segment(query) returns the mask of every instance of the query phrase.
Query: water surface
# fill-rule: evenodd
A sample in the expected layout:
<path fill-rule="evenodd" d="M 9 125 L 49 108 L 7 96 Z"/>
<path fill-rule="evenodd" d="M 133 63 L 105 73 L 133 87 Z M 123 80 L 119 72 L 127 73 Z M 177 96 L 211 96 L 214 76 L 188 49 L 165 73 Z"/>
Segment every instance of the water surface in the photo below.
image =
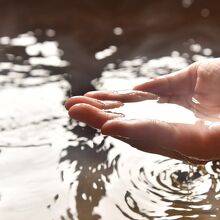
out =
<path fill-rule="evenodd" d="M 218 219 L 220 215 L 220 187 L 219 183 L 220 163 L 216 161 L 203 166 L 194 166 L 190 172 L 188 164 L 168 158 L 141 152 L 124 143 L 109 137 L 104 137 L 94 130 L 69 118 L 63 106 L 64 101 L 71 95 L 78 95 L 93 89 L 128 89 L 139 82 L 183 68 L 194 61 L 219 56 L 219 30 L 218 1 L 163 1 L 141 1 L 135 4 L 130 0 L 105 3 L 101 1 L 68 1 L 64 2 L 56 1 L 41 1 L 37 3 L 23 0 L 19 4 L 15 1 L 7 1 L 1 6 L 0 21 L 0 129 L 1 133 L 0 144 L 0 219 L 9 220 L 13 219 L 20 220 L 59 220 L 90 220 L 161 219 Z"/>

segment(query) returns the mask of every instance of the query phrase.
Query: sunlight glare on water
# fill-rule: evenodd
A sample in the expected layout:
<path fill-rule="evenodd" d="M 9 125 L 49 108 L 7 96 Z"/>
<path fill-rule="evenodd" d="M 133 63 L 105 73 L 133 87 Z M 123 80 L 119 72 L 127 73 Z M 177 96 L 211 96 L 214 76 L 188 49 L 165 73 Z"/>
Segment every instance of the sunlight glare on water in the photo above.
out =
<path fill-rule="evenodd" d="M 94 46 L 88 63 L 84 62 L 89 55 L 84 53 L 88 46 L 87 41 L 90 36 L 86 35 L 83 43 L 79 30 L 71 34 L 73 38 L 67 40 L 65 25 L 59 30 L 55 30 L 50 27 L 45 30 L 40 28 L 26 32 L 21 32 L 14 36 L 1 35 L 0 40 L 1 57 L 0 64 L 0 98 L 1 102 L 0 121 L 0 129 L 1 133 L 0 146 L 0 219 L 7 220 L 51 220 L 118 220 L 133 219 L 137 220 L 154 219 L 158 220 L 179 219 L 203 219 L 208 220 L 220 217 L 220 162 L 216 161 L 203 165 L 190 167 L 187 163 L 161 156 L 142 152 L 114 138 L 102 136 L 99 132 L 87 126 L 83 123 L 70 119 L 64 107 L 64 103 L 72 91 L 77 91 L 75 87 L 89 91 L 84 80 L 88 78 L 96 90 L 123 90 L 130 89 L 138 83 L 182 69 L 195 61 L 214 57 L 213 48 L 196 41 L 192 38 L 183 42 L 177 39 L 178 45 L 187 45 L 186 50 L 170 49 L 168 53 L 161 55 L 148 57 L 147 49 L 145 55 L 131 55 L 127 58 L 114 59 L 115 56 L 122 56 L 121 50 L 126 47 L 114 41 L 96 47 L 97 36 L 93 40 Z M 148 102 L 140 102 L 133 105 L 129 103 L 123 107 L 113 111 L 121 111 L 131 119 L 137 118 L 137 111 L 143 109 L 138 116 L 184 123 L 194 123 L 196 119 L 195 115 L 183 107 L 177 111 L 177 106 L 158 103 L 156 99 Z M 115 39 L 120 40 L 130 31 L 130 23 L 128 28 L 120 22 L 110 25 L 109 32 Z M 195 1 L 189 0 L 180 1 L 180 6 L 187 10 L 194 6 Z M 149 43 L 147 39 L 136 47 L 142 48 L 145 44 L 149 46 L 158 37 L 153 37 Z M 212 15 L 205 6 L 200 15 L 207 18 Z M 147 31 L 151 28 L 150 24 L 157 24 L 156 18 L 147 20 L 149 29 L 144 26 Z M 87 64 L 92 62 L 95 74 L 91 76 L 92 68 Z M 93 21 L 89 15 L 89 23 L 86 19 L 86 25 Z M 126 22 L 136 19 L 126 17 Z M 64 45 L 71 49 L 66 52 Z M 132 27 L 136 30 L 136 23 Z M 102 39 L 108 37 L 100 35 Z M 71 24 L 70 30 L 75 26 Z M 97 66 L 101 68 L 99 72 Z M 103 63 L 104 67 L 99 64 Z"/>
<path fill-rule="evenodd" d="M 115 201 L 115 206 L 111 210 L 119 220 L 126 218 L 131 219 L 173 219 L 190 218 L 199 219 L 206 215 L 205 219 L 210 219 L 215 218 L 218 214 L 218 209 L 219 201 L 215 198 L 219 193 L 219 184 L 218 173 L 215 177 L 210 172 L 213 163 L 209 163 L 205 166 L 193 166 L 189 169 L 189 165 L 179 161 L 160 156 L 145 153 L 135 150 L 128 151 L 129 146 L 121 143 L 115 144 L 120 141 L 114 139 L 110 140 L 116 145 L 115 150 L 121 151 L 120 155 L 120 159 L 117 164 L 117 172 L 112 174 L 106 184 L 106 195 L 95 210 L 102 216 L 102 219 L 109 219 L 104 211 L 106 206 L 111 206 L 111 201 Z M 157 76 L 166 74 L 183 68 L 189 65 L 189 55 L 185 58 L 179 52 L 175 51 L 169 56 L 149 60 L 145 57 L 141 57 L 131 60 L 123 61 L 118 64 L 111 64 L 107 65 L 100 78 L 93 81 L 94 86 L 99 90 L 117 90 L 130 89 L 135 85 Z M 197 120 L 195 114 L 191 111 L 183 107 L 172 104 L 166 104 L 160 103 L 156 100 L 152 100 L 135 103 L 125 103 L 125 105 L 117 109 L 112 109 L 113 112 L 121 113 L 126 117 L 122 120 L 139 119 L 143 118 L 160 120 L 170 122 L 195 124 Z M 205 49 L 199 44 L 193 43 L 189 45 L 189 50 L 193 51 L 191 58 L 199 60 L 211 58 L 211 49 L 207 48 Z"/>

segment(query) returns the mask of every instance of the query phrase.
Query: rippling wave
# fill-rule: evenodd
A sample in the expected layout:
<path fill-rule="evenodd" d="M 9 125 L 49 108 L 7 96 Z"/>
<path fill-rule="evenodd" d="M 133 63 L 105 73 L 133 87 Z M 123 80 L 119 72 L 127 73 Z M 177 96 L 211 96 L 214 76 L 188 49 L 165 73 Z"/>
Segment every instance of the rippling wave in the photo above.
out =
<path fill-rule="evenodd" d="M 118 140 L 100 135 L 100 133 L 82 123 L 70 120 L 64 108 L 63 103 L 69 94 L 79 95 L 94 88 L 98 90 L 130 89 L 134 85 L 150 78 L 170 73 L 185 67 L 195 61 L 219 56 L 219 28 L 218 1 L 200 3 L 196 0 L 164 1 L 141 1 L 135 4 L 131 1 L 94 1 L 97 3 L 86 1 L 52 1 L 39 1 L 39 5 L 29 1 L 21 1 L 13 6 L 12 1 L 2 4 L 0 16 L 1 27 L 0 34 L 0 133 L 0 219 L 7 220 L 15 219 L 20 220 L 113 220 L 196 219 L 201 220 L 220 219 L 220 161 L 215 161 L 202 166 L 193 166 L 183 162 L 160 156 L 141 152 Z"/>

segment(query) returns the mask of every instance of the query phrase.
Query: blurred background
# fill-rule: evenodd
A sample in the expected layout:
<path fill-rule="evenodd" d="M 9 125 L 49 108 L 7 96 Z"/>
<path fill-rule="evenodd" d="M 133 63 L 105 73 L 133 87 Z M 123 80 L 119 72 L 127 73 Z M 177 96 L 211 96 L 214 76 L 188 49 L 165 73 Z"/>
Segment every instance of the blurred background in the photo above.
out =
<path fill-rule="evenodd" d="M 113 0 L 109 1 L 95 0 L 43 0 L 1 0 L 0 15 L 0 219 L 5 220 L 58 220 L 83 220 L 168 219 L 219 219 L 220 215 L 220 187 L 219 182 L 220 162 L 211 162 L 204 166 L 195 166 L 191 168 L 183 162 L 141 152 L 113 138 L 104 137 L 84 124 L 69 119 L 63 105 L 67 98 L 74 95 L 79 95 L 91 90 L 108 89 L 127 89 L 144 80 L 175 71 L 184 67 L 195 61 L 219 56 L 220 52 L 219 42 L 220 30 L 220 2 L 216 0 Z"/>

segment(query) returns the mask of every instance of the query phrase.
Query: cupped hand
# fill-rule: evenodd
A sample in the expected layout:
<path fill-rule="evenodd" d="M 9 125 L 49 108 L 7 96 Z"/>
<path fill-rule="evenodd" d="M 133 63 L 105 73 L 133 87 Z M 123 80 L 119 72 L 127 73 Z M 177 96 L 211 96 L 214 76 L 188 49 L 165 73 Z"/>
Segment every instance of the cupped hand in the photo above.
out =
<path fill-rule="evenodd" d="M 208 61 L 197 62 L 182 70 L 165 76 L 159 77 L 137 86 L 132 91 L 122 92 L 96 91 L 87 93 L 83 96 L 75 97 L 70 98 L 66 103 L 66 107 L 69 112 L 70 117 L 86 123 L 91 126 L 100 129 L 103 134 L 115 137 L 143 151 L 162 155 L 177 159 L 184 160 L 194 163 L 204 163 L 211 160 L 216 160 L 220 159 L 220 69 L 220 59 L 206 60 Z M 108 112 L 108 109 L 117 108 L 127 102 L 134 102 L 151 99 L 156 99 L 159 97 L 160 102 L 174 103 L 185 107 L 193 111 L 198 119 L 195 124 L 173 123 L 169 123 L 157 120 L 124 120 L 122 115 Z"/>

